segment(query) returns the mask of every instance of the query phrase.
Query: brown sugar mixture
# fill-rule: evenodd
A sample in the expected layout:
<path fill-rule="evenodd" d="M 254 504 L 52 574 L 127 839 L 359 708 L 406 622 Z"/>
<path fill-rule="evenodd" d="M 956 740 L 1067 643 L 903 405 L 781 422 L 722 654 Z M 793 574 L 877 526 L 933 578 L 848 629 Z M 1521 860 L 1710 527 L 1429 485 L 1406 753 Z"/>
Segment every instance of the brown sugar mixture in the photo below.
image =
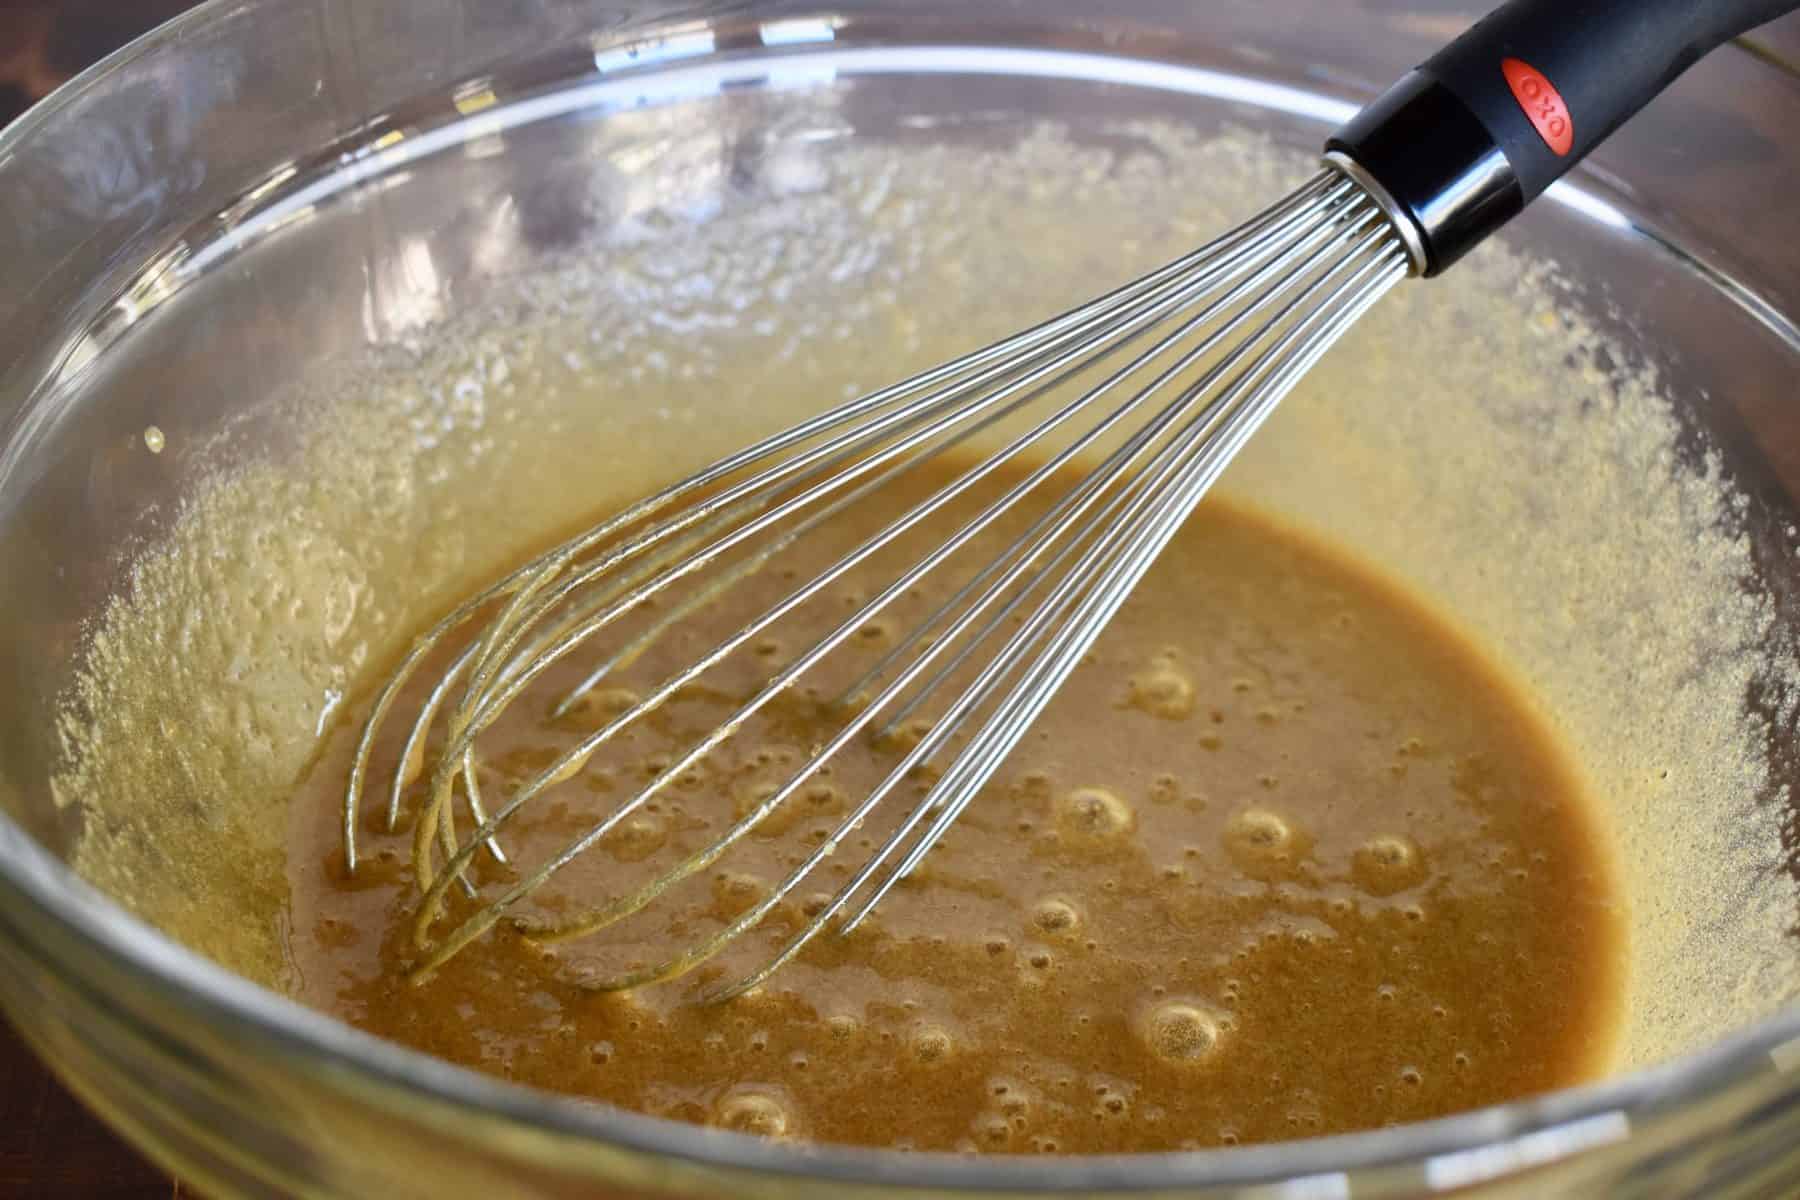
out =
<path fill-rule="evenodd" d="M 1171 1150 L 1319 1135 L 1422 1119 L 1566 1086 L 1605 1069 L 1622 992 L 1622 912 L 1580 780 L 1547 729 L 1502 674 L 1415 600 L 1320 543 L 1251 511 L 1214 498 L 1188 522 L 1056 700 L 931 856 L 850 936 L 824 935 L 758 990 L 720 1005 L 699 996 L 766 959 L 848 878 L 934 778 L 922 769 L 760 925 L 718 959 L 677 980 L 624 993 L 596 990 L 596 979 L 691 946 L 768 892 L 891 768 L 916 728 L 856 743 L 721 859 L 636 916 L 590 938 L 540 946 L 505 921 L 418 982 L 409 823 L 424 785 L 411 783 L 396 832 L 380 818 L 399 745 L 428 680 L 406 695 L 376 749 L 377 780 L 361 808 L 362 867 L 346 877 L 337 808 L 361 716 L 338 726 L 292 804 L 292 952 L 304 1001 L 396 1042 L 511 1079 L 656 1115 L 795 1139 L 936 1150 L 1085 1153 Z M 564 919 L 622 894 L 704 846 L 843 727 L 837 692 L 949 593 L 924 585 L 583 856 L 510 916 Z M 473 875 L 485 901 L 616 808 L 920 552 L 918 542 L 856 573 L 673 698 L 524 810 L 504 836 L 511 866 L 480 857 Z M 841 521 L 831 541 L 767 568 L 555 718 L 553 702 L 606 652 L 560 665 L 482 738 L 480 785 L 491 809 L 566 749 L 894 511 Z M 441 938 L 479 903 L 453 894 L 432 935 Z M 1002 545 L 1000 531 L 969 550 L 975 563 Z"/>

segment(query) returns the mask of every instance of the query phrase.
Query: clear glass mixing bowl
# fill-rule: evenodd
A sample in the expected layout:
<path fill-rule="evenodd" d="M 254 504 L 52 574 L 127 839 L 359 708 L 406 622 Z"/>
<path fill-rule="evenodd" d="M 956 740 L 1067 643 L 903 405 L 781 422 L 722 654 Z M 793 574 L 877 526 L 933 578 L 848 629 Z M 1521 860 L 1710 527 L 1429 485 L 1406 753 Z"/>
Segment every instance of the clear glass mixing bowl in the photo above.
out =
<path fill-rule="evenodd" d="M 811 1195 L 1083 1192 L 1338 1198 L 1436 1193 L 1769 1196 L 1800 1189 L 1800 1012 L 1789 1011 L 1665 1065 L 1562 1094 L 1414 1126 L 1292 1144 L 1122 1159 L 968 1159 L 773 1145 L 535 1094 L 380 1043 L 230 976 L 124 914 L 63 866 L 80 817 L 53 805 L 46 782 L 58 754 L 51 711 L 84 623 L 119 585 L 120 551 L 156 533 L 200 481 L 179 456 L 121 455 L 116 448 L 159 420 L 173 442 L 231 423 L 248 448 L 278 446 L 284 431 L 257 399 L 320 366 L 401 341 L 479 295 L 487 273 L 531 271 L 595 222 L 582 132 L 622 110 L 666 109 L 674 128 L 707 132 L 727 160 L 757 153 L 758 95 L 776 88 L 835 94 L 851 139 L 1007 138 L 1025 119 L 1052 112 L 1071 127 L 1136 117 L 1249 123 L 1294 146 L 1315 146 L 1329 126 L 1469 19 L 1449 5 L 1240 0 L 1034 0 L 710 0 L 216 0 L 123 51 L 62 89 L 0 138 L 0 630 L 0 801 L 0 1005 L 73 1090 L 159 1161 L 215 1195 Z M 1686 422 L 1749 497 L 1744 518 L 1782 626 L 1800 629 L 1794 530 L 1799 489 L 1800 229 L 1793 212 L 1800 77 L 1767 47 L 1738 44 L 1703 62 L 1518 227 L 1516 238 L 1605 283 L 1612 321 L 1679 380 Z M 1768 751 L 1778 787 L 1800 776 L 1785 728 L 1771 729 Z M 521 216 L 498 247 L 482 217 L 504 200 Z M 422 238 L 430 245 L 426 278 L 405 257 Z"/>

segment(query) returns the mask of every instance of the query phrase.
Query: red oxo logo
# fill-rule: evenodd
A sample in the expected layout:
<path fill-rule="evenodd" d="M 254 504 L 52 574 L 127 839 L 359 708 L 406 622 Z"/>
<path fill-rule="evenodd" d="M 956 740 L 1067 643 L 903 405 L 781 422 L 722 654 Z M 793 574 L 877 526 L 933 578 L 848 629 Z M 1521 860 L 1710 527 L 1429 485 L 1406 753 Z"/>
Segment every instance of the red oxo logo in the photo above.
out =
<path fill-rule="evenodd" d="M 1559 157 L 1569 154 L 1573 143 L 1573 122 L 1567 106 L 1558 92 L 1545 76 L 1525 62 L 1511 57 L 1502 60 L 1501 70 L 1515 99 L 1549 149 Z"/>

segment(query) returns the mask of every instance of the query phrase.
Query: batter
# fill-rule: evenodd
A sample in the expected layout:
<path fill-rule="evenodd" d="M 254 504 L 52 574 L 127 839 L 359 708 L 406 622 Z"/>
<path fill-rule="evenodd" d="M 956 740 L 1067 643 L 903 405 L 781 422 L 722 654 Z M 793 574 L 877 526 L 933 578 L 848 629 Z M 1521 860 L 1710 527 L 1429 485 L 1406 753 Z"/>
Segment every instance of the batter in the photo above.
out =
<path fill-rule="evenodd" d="M 923 771 L 791 899 L 721 959 L 681 980 L 621 994 L 593 989 L 595 979 L 695 942 L 763 895 L 886 773 L 918 728 L 851 749 L 730 854 L 638 917 L 586 940 L 544 947 L 504 923 L 419 983 L 408 822 L 390 834 L 373 799 L 362 808 L 362 866 L 345 871 L 336 814 L 362 711 L 340 721 L 291 804 L 291 948 L 304 1001 L 391 1040 L 508 1078 L 661 1116 L 778 1137 L 925 1150 L 1084 1153 L 1172 1150 L 1321 1135 L 1432 1117 L 1574 1084 L 1607 1066 L 1622 994 L 1622 920 L 1611 871 L 1575 770 L 1509 680 L 1414 599 L 1332 549 L 1248 509 L 1214 498 L 1188 523 L 1030 735 L 922 867 L 850 938 L 823 937 L 761 989 L 725 1005 L 699 1005 L 696 995 L 764 959 L 843 881 L 933 778 Z M 842 727 L 836 692 L 945 594 L 923 587 L 568 870 L 515 915 L 565 917 L 617 895 L 706 843 Z M 481 858 L 474 876 L 489 897 L 621 802 L 919 552 L 917 542 L 871 564 L 682 693 L 532 805 L 507 836 L 512 868 Z M 489 805 L 893 511 L 890 505 L 838 523 L 831 538 L 774 564 L 555 720 L 550 703 L 604 652 L 566 664 L 513 707 L 480 744 Z M 377 769 L 390 773 L 424 677 L 376 748 Z M 910 500 L 946 480 L 934 468 L 903 489 Z M 474 908 L 454 894 L 438 935 Z M 1005 531 L 971 549 L 971 562 L 996 550 Z"/>

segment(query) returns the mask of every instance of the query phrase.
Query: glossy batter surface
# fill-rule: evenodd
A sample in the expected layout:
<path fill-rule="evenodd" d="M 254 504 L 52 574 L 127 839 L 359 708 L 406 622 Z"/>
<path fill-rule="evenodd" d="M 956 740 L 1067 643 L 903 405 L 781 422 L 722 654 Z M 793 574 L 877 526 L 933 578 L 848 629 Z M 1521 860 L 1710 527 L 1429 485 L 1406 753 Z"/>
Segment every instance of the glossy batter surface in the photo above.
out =
<path fill-rule="evenodd" d="M 381 1036 L 509 1078 L 654 1114 L 784 1137 L 898 1147 L 1022 1153 L 1151 1151 L 1310 1136 L 1422 1119 L 1566 1085 L 1604 1069 L 1619 1006 L 1621 912 L 1577 775 L 1511 684 L 1424 607 L 1332 550 L 1253 512 L 1213 499 L 1188 523 L 1029 737 L 916 874 L 849 938 L 824 937 L 759 991 L 721 1006 L 695 1003 L 696 992 L 766 957 L 861 861 L 892 821 L 879 816 L 722 960 L 682 980 L 623 994 L 593 990 L 594 978 L 696 941 L 763 894 L 893 765 L 908 734 L 853 748 L 728 855 L 636 918 L 593 938 L 545 948 L 504 924 L 416 984 L 409 829 L 386 833 L 376 798 L 363 807 L 364 866 L 345 876 L 336 812 L 360 718 L 339 725 L 292 804 L 292 952 L 304 1000 Z M 704 844 L 842 726 L 835 690 L 943 597 L 924 587 L 862 632 L 827 673 L 773 706 L 515 913 L 562 917 L 610 898 Z M 692 686 L 532 807 L 507 841 L 516 865 L 542 859 L 620 802 L 890 575 L 873 565 Z M 522 702 L 483 741 L 482 787 L 491 804 L 750 611 L 726 605 L 661 643 L 566 717 L 549 718 L 550 699 L 594 662 L 573 663 Z M 828 543 L 747 583 L 733 603 L 767 603 L 832 551 Z M 491 897 L 515 876 L 484 858 L 476 874 Z M 922 772 L 885 809 L 913 804 L 932 778 Z M 404 722 L 376 748 L 390 771 Z M 473 907 L 454 897 L 444 928 Z"/>

